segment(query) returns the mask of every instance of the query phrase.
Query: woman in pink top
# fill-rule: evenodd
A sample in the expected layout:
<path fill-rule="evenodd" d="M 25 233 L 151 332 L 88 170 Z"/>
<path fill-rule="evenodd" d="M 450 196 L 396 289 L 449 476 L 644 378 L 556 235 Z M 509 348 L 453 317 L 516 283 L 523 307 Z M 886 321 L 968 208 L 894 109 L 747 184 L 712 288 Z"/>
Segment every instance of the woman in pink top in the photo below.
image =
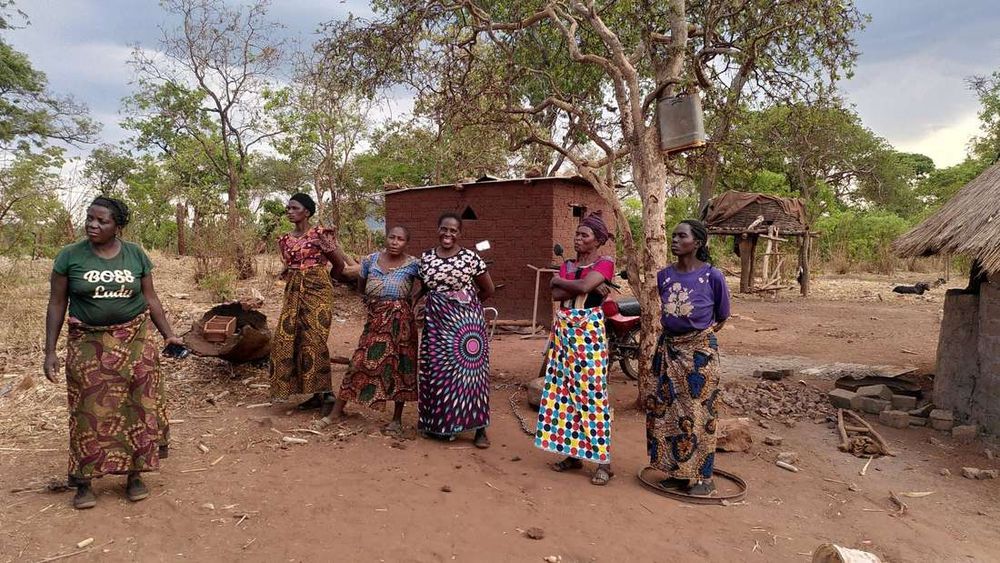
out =
<path fill-rule="evenodd" d="M 552 469 L 559 472 L 582 469 L 584 460 L 599 464 L 590 482 L 595 485 L 606 485 L 613 474 L 610 463 L 611 413 L 607 382 L 608 357 L 603 312 L 601 308 L 606 292 L 600 289 L 615 276 L 613 258 L 599 255 L 598 250 L 611 236 L 598 211 L 586 217 L 577 229 L 574 241 L 578 259 L 566 262 L 551 283 L 553 299 L 562 303 L 553 325 L 547 356 L 545 380 L 541 397 L 535 440 L 536 447 L 564 456 L 563 460 L 553 464 Z"/>

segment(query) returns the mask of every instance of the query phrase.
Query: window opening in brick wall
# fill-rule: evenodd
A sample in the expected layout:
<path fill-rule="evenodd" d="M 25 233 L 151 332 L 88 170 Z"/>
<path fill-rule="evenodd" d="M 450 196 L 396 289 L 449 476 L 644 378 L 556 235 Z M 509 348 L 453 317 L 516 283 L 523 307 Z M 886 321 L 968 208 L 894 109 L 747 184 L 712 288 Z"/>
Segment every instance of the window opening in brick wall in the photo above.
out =
<path fill-rule="evenodd" d="M 587 210 L 587 206 L 578 204 L 570 204 L 572 211 L 572 216 L 576 218 L 582 218 L 586 216 Z"/>
<path fill-rule="evenodd" d="M 461 215 L 462 220 L 477 220 L 478 218 L 477 213 L 470 207 L 472 206 L 467 206 Z"/>

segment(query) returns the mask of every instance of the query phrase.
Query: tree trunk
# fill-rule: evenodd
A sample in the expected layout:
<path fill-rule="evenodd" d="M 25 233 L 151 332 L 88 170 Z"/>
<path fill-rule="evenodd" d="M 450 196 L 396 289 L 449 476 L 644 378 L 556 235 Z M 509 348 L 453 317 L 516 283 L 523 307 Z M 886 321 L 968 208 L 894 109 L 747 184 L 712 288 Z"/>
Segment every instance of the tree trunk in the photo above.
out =
<path fill-rule="evenodd" d="M 800 291 L 802 296 L 808 296 L 810 291 L 810 276 L 809 261 L 811 242 L 810 234 L 806 233 L 801 239 L 801 243 L 799 253 L 799 266 L 800 270 L 799 275 Z"/>
<path fill-rule="evenodd" d="M 640 303 L 641 322 L 639 377 L 639 398 L 644 397 L 644 391 L 651 382 L 651 368 L 656 349 L 657 336 L 661 333 L 660 316 L 660 298 L 656 281 L 657 272 L 666 264 L 667 253 L 665 220 L 666 214 L 666 184 L 668 173 L 663 157 L 659 150 L 658 140 L 655 128 L 649 128 L 632 152 L 632 173 L 642 201 L 643 242 L 640 258 L 642 277 L 637 296 Z"/>
<path fill-rule="evenodd" d="M 711 145 L 705 148 L 701 157 L 703 164 L 703 168 L 699 186 L 699 213 L 703 213 L 714 194 L 716 185 L 718 181 L 719 163 L 719 157 L 718 150 Z"/>
<path fill-rule="evenodd" d="M 238 195 L 240 179 L 238 173 L 234 170 L 230 170 L 227 176 L 227 195 L 228 225 L 230 232 L 235 233 L 240 225 L 240 220 L 238 208 Z"/>
<path fill-rule="evenodd" d="M 187 213 L 187 207 L 182 203 L 177 203 L 175 209 L 175 219 L 177 227 L 177 252 L 179 256 L 187 255 L 186 219 Z"/>

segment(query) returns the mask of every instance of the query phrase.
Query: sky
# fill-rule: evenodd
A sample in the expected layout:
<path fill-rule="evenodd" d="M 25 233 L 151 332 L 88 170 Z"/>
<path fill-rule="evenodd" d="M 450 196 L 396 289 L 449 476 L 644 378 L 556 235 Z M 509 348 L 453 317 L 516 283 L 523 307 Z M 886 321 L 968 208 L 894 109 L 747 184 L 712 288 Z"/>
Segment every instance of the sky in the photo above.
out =
<path fill-rule="evenodd" d="M 1000 70 L 1000 15 L 995 0 L 858 0 L 859 7 L 873 17 L 871 23 L 856 36 L 861 53 L 853 77 L 840 85 L 848 102 L 854 105 L 864 124 L 899 150 L 927 154 L 942 168 L 962 161 L 969 139 L 978 132 L 977 101 L 964 82 L 968 76 Z M 115 143 L 128 136 L 118 126 L 121 99 L 130 93 L 132 74 L 127 62 L 134 45 L 155 49 L 161 33 L 159 26 L 169 23 L 156 0 L 18 0 L 17 6 L 29 14 L 30 26 L 6 34 L 9 42 L 28 55 L 36 68 L 47 73 L 52 91 L 73 96 L 88 105 L 94 118 L 103 123 L 102 142 Z M 344 18 L 350 11 L 357 15 L 369 14 L 368 2 L 357 0 L 273 0 L 271 18 L 283 24 L 288 37 L 306 47 L 317 37 L 316 30 L 321 22 Z"/>

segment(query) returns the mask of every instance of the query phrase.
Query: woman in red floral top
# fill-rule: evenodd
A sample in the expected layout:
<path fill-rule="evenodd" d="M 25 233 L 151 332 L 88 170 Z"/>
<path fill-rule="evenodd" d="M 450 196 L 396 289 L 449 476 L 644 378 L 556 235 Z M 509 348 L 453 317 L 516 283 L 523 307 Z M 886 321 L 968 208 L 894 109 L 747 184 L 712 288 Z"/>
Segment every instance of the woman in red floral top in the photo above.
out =
<path fill-rule="evenodd" d="M 332 401 L 331 367 L 327 343 L 331 321 L 332 287 L 328 265 L 332 264 L 334 274 L 339 274 L 344 268 L 344 255 L 339 247 L 333 230 L 310 225 L 310 218 L 316 211 L 315 202 L 306 194 L 299 193 L 292 196 L 286 207 L 287 218 L 296 226 L 292 232 L 279 238 L 278 245 L 285 268 L 281 273 L 286 282 L 282 311 L 272 340 L 271 363 L 271 400 L 282 401 L 290 395 L 311 393 L 313 397 L 298 406 L 302 410 L 319 408 L 328 400 Z"/>

